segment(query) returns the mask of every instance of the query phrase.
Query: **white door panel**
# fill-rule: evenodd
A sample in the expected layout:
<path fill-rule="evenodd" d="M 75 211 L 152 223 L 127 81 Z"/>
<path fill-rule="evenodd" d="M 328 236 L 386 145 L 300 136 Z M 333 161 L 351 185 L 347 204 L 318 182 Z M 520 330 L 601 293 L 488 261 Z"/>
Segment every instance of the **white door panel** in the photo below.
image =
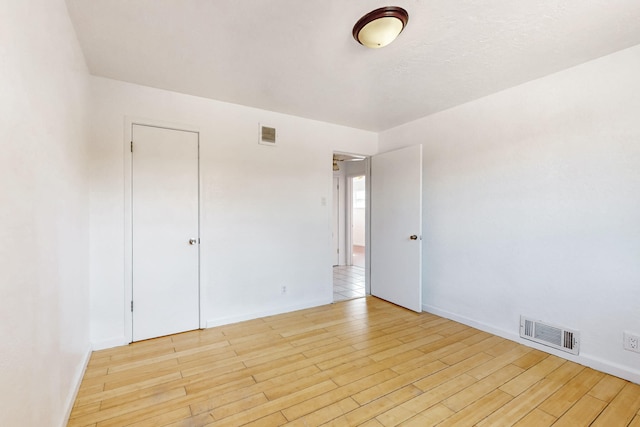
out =
<path fill-rule="evenodd" d="M 417 145 L 373 156 L 371 167 L 371 294 L 375 296 L 420 313 L 422 305 L 421 260 L 422 188 L 422 146 Z"/>
<path fill-rule="evenodd" d="M 199 327 L 199 297 L 198 142 L 198 133 L 133 124 L 132 136 L 133 142 L 132 186 L 133 268 L 132 274 L 133 308 L 132 316 L 134 341 L 196 329 Z M 189 239 L 195 239 L 192 245 Z"/>

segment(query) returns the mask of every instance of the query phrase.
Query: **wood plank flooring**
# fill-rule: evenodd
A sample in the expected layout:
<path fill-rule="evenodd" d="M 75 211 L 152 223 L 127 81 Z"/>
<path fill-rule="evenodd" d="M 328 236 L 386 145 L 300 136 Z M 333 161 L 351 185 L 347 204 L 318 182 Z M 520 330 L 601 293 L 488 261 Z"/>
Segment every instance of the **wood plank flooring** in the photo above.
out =
<path fill-rule="evenodd" d="M 552 426 L 623 426 L 640 427 L 640 386 L 431 314 L 411 312 L 375 298 L 369 297 L 236 324 L 155 339 L 93 353 L 81 385 L 68 425 L 100 427 L 115 426 L 362 426 Z"/>

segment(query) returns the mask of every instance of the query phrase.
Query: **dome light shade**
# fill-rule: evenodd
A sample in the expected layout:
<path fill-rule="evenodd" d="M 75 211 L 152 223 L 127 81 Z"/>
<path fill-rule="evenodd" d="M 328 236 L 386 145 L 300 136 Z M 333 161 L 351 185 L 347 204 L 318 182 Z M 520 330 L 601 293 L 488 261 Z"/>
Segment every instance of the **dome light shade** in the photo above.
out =
<path fill-rule="evenodd" d="M 374 10 L 361 18 L 355 25 L 353 29 L 353 38 L 361 44 L 370 48 L 380 48 L 389 44 L 402 32 L 408 21 L 408 13 L 402 8 L 394 6 L 389 6 Z"/>

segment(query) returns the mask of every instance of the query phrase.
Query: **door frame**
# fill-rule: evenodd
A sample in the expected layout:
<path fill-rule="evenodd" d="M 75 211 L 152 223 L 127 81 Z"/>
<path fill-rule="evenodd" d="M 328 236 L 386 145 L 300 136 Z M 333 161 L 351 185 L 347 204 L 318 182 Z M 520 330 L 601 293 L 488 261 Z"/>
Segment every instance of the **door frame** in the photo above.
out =
<path fill-rule="evenodd" d="M 123 308 L 124 312 L 124 336 L 128 343 L 133 342 L 133 318 L 131 310 L 131 302 L 133 298 L 133 230 L 132 226 L 133 190 L 132 174 L 133 162 L 131 147 L 133 125 L 140 125 L 180 131 L 192 132 L 198 134 L 198 238 L 200 239 L 202 219 L 201 199 L 202 180 L 200 162 L 200 150 L 201 134 L 200 129 L 196 126 L 138 117 L 124 116 L 124 138 L 123 142 L 124 162 L 124 278 Z M 206 297 L 203 293 L 203 288 L 201 284 L 201 245 L 198 244 L 198 254 L 199 324 L 198 328 L 202 329 L 205 323 L 202 302 Z"/>
<path fill-rule="evenodd" d="M 371 249 L 372 245 L 371 234 L 371 156 L 367 156 L 365 159 L 365 192 L 366 196 L 365 201 L 365 242 L 366 240 L 365 249 L 365 296 L 371 296 Z"/>
<path fill-rule="evenodd" d="M 342 253 L 340 250 L 341 232 L 340 210 L 342 206 L 340 202 L 340 176 L 334 174 L 333 178 L 332 191 L 332 203 L 331 207 L 332 217 L 332 254 L 335 249 L 334 258 L 338 261 L 332 266 L 339 266 Z"/>
<path fill-rule="evenodd" d="M 339 151 L 334 150 L 331 155 L 338 154 L 364 156 L 365 173 L 364 171 L 366 196 L 365 203 L 365 238 L 366 242 L 365 249 L 365 296 L 371 295 L 370 281 L 371 279 L 371 264 L 370 260 L 371 248 L 371 230 L 370 226 L 371 214 L 371 202 L 370 198 L 371 184 L 371 155 L 351 152 Z M 345 227 L 351 223 L 347 219 L 347 210 L 351 208 L 348 200 L 346 187 L 350 178 L 346 172 L 340 175 L 340 195 L 344 208 L 340 209 L 341 215 L 344 216 L 343 222 L 345 226 L 340 228 L 344 238 L 339 244 L 341 249 L 345 253 L 344 260 L 346 265 L 348 260 L 347 255 L 347 236 L 350 236 Z M 333 186 L 333 178 L 336 174 L 332 172 L 332 178 L 331 182 Z M 363 174 L 355 174 L 350 176 L 360 176 Z M 332 205 L 331 211 L 335 208 Z M 329 277 L 333 277 L 332 273 Z"/>
<path fill-rule="evenodd" d="M 337 210 L 338 230 L 338 266 L 346 264 L 346 232 L 345 228 L 346 218 L 345 212 L 346 188 L 346 182 L 345 175 L 341 170 L 339 174 L 334 171 L 332 174 L 332 196 L 334 189 L 333 184 L 335 179 L 338 179 L 338 190 L 337 194 L 338 202 L 338 206 L 333 206 L 333 196 L 331 199 L 331 217 Z M 331 265 L 333 266 L 333 251 L 332 254 L 332 261 Z M 333 219 L 330 227 L 333 228 Z M 333 246 L 333 241 L 331 245 Z"/>

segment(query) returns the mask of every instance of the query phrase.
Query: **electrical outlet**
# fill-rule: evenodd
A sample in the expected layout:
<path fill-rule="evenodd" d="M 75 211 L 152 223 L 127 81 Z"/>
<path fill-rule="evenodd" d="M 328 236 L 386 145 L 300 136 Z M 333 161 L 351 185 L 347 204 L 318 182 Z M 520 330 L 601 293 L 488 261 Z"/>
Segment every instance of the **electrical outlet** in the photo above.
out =
<path fill-rule="evenodd" d="M 623 334 L 623 343 L 624 349 L 635 352 L 640 353 L 640 335 L 631 332 L 625 331 Z"/>
<path fill-rule="evenodd" d="M 281 289 L 281 294 L 285 294 L 287 292 L 287 288 L 286 286 L 282 286 Z"/>

